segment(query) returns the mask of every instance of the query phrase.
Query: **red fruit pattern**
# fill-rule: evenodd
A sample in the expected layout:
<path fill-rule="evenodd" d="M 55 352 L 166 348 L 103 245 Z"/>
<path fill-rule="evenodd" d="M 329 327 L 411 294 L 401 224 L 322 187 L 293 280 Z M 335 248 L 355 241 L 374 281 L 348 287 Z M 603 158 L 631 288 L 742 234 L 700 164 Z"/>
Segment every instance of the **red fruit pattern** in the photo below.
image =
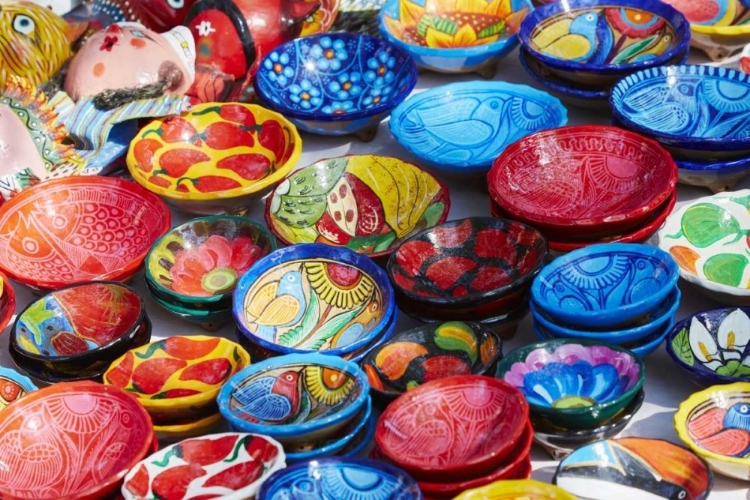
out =
<path fill-rule="evenodd" d="M 153 139 L 144 139 L 137 142 L 134 148 L 134 156 L 143 171 L 149 173 L 153 170 L 155 154 L 162 148 L 162 143 Z"/>
<path fill-rule="evenodd" d="M 470 220 L 466 219 L 461 223 L 455 226 L 443 228 L 439 227 L 435 227 L 432 232 L 431 240 L 435 246 L 447 248 L 455 248 L 464 244 L 472 235 L 472 225 Z"/>
<path fill-rule="evenodd" d="M 471 373 L 471 368 L 468 363 L 462 359 L 455 356 L 435 356 L 422 361 L 423 375 L 423 383 L 438 379 L 456 375 L 467 375 Z"/>
<path fill-rule="evenodd" d="M 219 109 L 219 114 L 223 119 L 240 124 L 244 127 L 252 127 L 256 125 L 256 120 L 254 115 L 246 108 L 242 106 L 230 104 L 224 104 Z"/>
<path fill-rule="evenodd" d="M 204 487 L 224 487 L 235 491 L 250 485 L 258 479 L 263 474 L 263 468 L 261 463 L 254 461 L 249 462 L 241 462 L 218 473 L 208 478 L 204 484 Z"/>
<path fill-rule="evenodd" d="M 198 133 L 193 125 L 181 117 L 170 117 L 163 122 L 160 130 L 156 132 L 162 139 L 165 143 L 192 143 L 197 146 L 201 145 L 200 141 L 197 137 Z M 147 136 L 148 134 L 143 135 Z"/>
<path fill-rule="evenodd" d="M 253 436 L 245 439 L 244 444 L 247 453 L 256 460 L 262 462 L 269 462 L 276 458 L 279 450 L 268 441 L 264 439 Z"/>
<path fill-rule="evenodd" d="M 192 389 L 171 389 L 160 393 L 155 395 L 150 399 L 172 399 L 186 397 L 195 395 L 200 393 L 201 391 L 196 390 Z"/>
<path fill-rule="evenodd" d="M 471 286 L 473 289 L 481 292 L 485 292 L 497 289 L 508 284 L 512 281 L 512 276 L 503 268 L 491 266 L 487 266 L 480 269 L 477 273 L 472 281 Z"/>
<path fill-rule="evenodd" d="M 119 388 L 124 388 L 128 386 L 132 375 L 135 357 L 133 351 L 128 351 L 120 362 L 116 364 L 105 373 L 105 381 L 109 384 Z"/>
<path fill-rule="evenodd" d="M 399 248 L 396 255 L 396 262 L 409 276 L 414 277 L 421 271 L 425 262 L 440 254 L 440 249 L 435 247 L 432 243 L 418 240 L 414 240 L 403 244 Z"/>
<path fill-rule="evenodd" d="M 141 464 L 136 474 L 125 483 L 125 488 L 134 496 L 140 498 L 146 498 L 149 491 L 149 481 L 150 479 L 148 471 L 145 465 Z"/>
<path fill-rule="evenodd" d="M 514 266 L 517 259 L 517 250 L 507 231 L 493 228 L 478 231 L 475 236 L 475 252 L 478 257 L 490 259 L 502 259 L 510 266 Z"/>
<path fill-rule="evenodd" d="M 188 490 L 191 483 L 196 479 L 204 476 L 208 473 L 199 465 L 193 464 L 189 464 L 166 469 L 158 474 L 154 479 L 151 486 L 152 492 L 157 500 L 183 500 Z"/>
<path fill-rule="evenodd" d="M 268 175 L 272 170 L 273 165 L 269 159 L 265 156 L 260 154 L 253 153 L 251 154 L 240 154 L 228 157 L 219 161 L 216 166 L 219 169 L 229 169 L 236 173 L 241 177 L 248 180 L 258 180 Z"/>
<path fill-rule="evenodd" d="M 269 120 L 260 125 L 260 131 L 258 134 L 258 139 L 261 145 L 273 152 L 278 163 L 283 163 L 285 160 L 286 144 L 286 135 L 280 123 L 273 120 Z"/>
<path fill-rule="evenodd" d="M 220 338 L 214 338 L 206 340 L 195 340 L 184 337 L 170 337 L 164 340 L 163 348 L 166 353 L 173 357 L 184 360 L 193 360 L 205 357 L 215 350 L 220 342 Z"/>
<path fill-rule="evenodd" d="M 178 181 L 178 186 L 184 182 L 191 182 L 198 191 L 203 193 L 223 191 L 241 187 L 240 183 L 232 179 L 218 176 L 204 176 L 197 179 L 193 179 L 183 178 Z"/>
<path fill-rule="evenodd" d="M 207 145 L 212 149 L 223 150 L 239 147 L 246 147 L 253 148 L 255 141 L 250 133 L 239 129 L 235 124 L 224 122 L 217 122 L 208 126 L 203 134 Z"/>
<path fill-rule="evenodd" d="M 132 385 L 139 393 L 149 395 L 157 394 L 173 374 L 187 366 L 187 362 L 181 359 L 159 358 L 149 359 L 144 361 L 136 367 L 132 374 Z"/>
<path fill-rule="evenodd" d="M 68 356 L 87 352 L 89 349 L 88 344 L 80 337 L 69 332 L 59 332 L 52 337 L 50 341 L 53 348 L 59 355 Z"/>
<path fill-rule="evenodd" d="M 160 171 L 154 173 L 165 173 L 171 177 L 178 178 L 186 174 L 189 169 L 194 165 L 200 163 L 210 161 L 210 157 L 203 152 L 184 148 L 172 149 L 162 154 L 159 160 Z"/>
<path fill-rule="evenodd" d="M 186 381 L 197 381 L 209 385 L 218 385 L 224 382 L 230 373 L 231 369 L 231 364 L 227 358 L 217 358 L 200 362 L 187 368 L 180 373 L 179 380 Z"/>
<path fill-rule="evenodd" d="M 427 269 L 425 275 L 428 279 L 436 284 L 439 289 L 446 290 L 450 288 L 466 273 L 474 269 L 477 265 L 474 260 L 464 257 L 446 257 L 431 264 Z"/>

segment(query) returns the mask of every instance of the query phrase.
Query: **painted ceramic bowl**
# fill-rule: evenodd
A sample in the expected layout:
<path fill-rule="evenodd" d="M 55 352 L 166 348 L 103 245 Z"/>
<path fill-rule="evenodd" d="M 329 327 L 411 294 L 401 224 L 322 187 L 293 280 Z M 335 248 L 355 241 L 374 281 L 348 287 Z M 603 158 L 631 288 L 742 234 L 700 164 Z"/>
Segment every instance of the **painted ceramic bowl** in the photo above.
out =
<path fill-rule="evenodd" d="M 240 345 L 225 339 L 203 336 L 184 337 L 175 336 L 160 340 L 130 351 L 113 363 L 104 375 L 104 383 L 124 390 L 135 396 L 149 413 L 157 424 L 170 424 L 196 420 L 216 412 L 216 399 L 220 389 L 227 380 L 250 364 L 250 357 Z"/>
<path fill-rule="evenodd" d="M 353 155 L 322 160 L 298 170 L 282 181 L 266 202 L 265 219 L 268 227 L 283 244 L 290 245 L 315 242 L 344 247 L 376 259 L 387 256 L 400 241 L 417 231 L 446 221 L 450 207 L 448 188 L 433 176 L 414 164 L 390 157 L 373 155 Z M 403 206 L 414 207 L 408 211 L 402 211 Z"/>
<path fill-rule="evenodd" d="M 263 483 L 258 496 L 259 500 L 281 500 L 295 497 L 301 489 L 311 498 L 387 498 L 391 500 L 421 500 L 423 496 L 416 482 L 407 474 L 398 468 L 383 462 L 368 459 L 348 457 L 349 458 L 327 458 L 288 467 L 275 473 Z"/>
<path fill-rule="evenodd" d="M 261 347 L 275 353 L 302 353 L 316 351 L 332 355 L 348 355 L 371 343 L 388 330 L 395 311 L 394 294 L 386 273 L 370 259 L 346 248 L 317 244 L 302 244 L 275 251 L 257 262 L 241 279 L 234 293 L 233 315 L 242 334 Z"/>
<path fill-rule="evenodd" d="M 276 248 L 275 240 L 264 227 L 247 218 L 227 215 L 221 215 L 194 219 L 171 230 L 154 244 L 145 260 L 146 278 L 149 283 L 166 296 L 188 304 L 211 304 L 230 298 L 239 279 L 256 261 Z"/>
<path fill-rule="evenodd" d="M 364 456 L 365 450 L 370 448 L 374 438 L 377 420 L 373 415 L 360 431 L 338 454 L 338 456 L 345 457 L 357 457 Z"/>
<path fill-rule="evenodd" d="M 11 403 L 20 399 L 29 393 L 38 389 L 32 380 L 16 371 L 10 368 L 0 367 L 0 412 L 4 409 Z"/>
<path fill-rule="evenodd" d="M 287 446 L 298 446 L 308 443 L 314 443 L 333 435 L 351 421 L 369 400 L 369 384 L 363 371 L 355 364 L 337 357 L 314 353 L 285 355 L 256 363 L 235 375 L 222 387 L 219 397 L 219 407 L 222 414 L 231 425 L 246 432 L 256 432 L 273 437 Z"/>
<path fill-rule="evenodd" d="M 467 375 L 442 378 L 424 384 L 399 397 L 389 405 L 380 417 L 376 430 L 375 442 L 384 457 L 408 471 L 417 479 L 447 481 L 476 477 L 497 467 L 519 443 L 528 421 L 528 405 L 520 391 L 503 381 L 492 377 Z"/>
<path fill-rule="evenodd" d="M 277 47 L 261 61 L 254 83 L 257 94 L 265 104 L 289 118 L 300 130 L 323 135 L 335 135 L 356 134 L 363 142 L 374 139 L 379 123 L 390 114 L 393 108 L 404 100 L 417 83 L 417 67 L 408 54 L 390 42 L 369 36 L 350 33 L 330 33 L 296 39 Z"/>
<path fill-rule="evenodd" d="M 366 373 L 373 393 L 387 399 L 392 399 L 424 383 L 449 376 L 460 375 L 493 375 L 497 361 L 502 358 L 502 341 L 495 331 L 479 323 L 450 322 L 437 325 L 423 325 L 398 334 L 388 341 L 370 351 L 363 361 L 362 366 Z"/>
<path fill-rule="evenodd" d="M 220 498 L 224 500 L 242 500 L 255 497 L 262 483 L 272 474 L 286 465 L 284 450 L 279 443 L 265 436 L 242 433 L 222 433 L 186 440 L 162 449 L 134 466 L 126 476 L 121 491 L 125 500 L 145 500 L 155 498 L 178 500 L 201 497 L 206 498 Z"/>
<path fill-rule="evenodd" d="M 171 444 L 188 438 L 197 437 L 201 437 L 210 434 L 224 422 L 221 414 L 217 412 L 214 414 L 196 421 L 167 425 L 154 424 L 154 430 L 156 438 L 163 444 Z"/>
<path fill-rule="evenodd" d="M 380 11 L 379 22 L 381 34 L 411 55 L 420 67 L 442 73 L 478 73 L 489 80 L 495 75 L 498 61 L 512 51 L 518 44 L 517 32 L 520 24 L 532 8 L 529 0 L 494 0 L 487 2 L 476 1 L 462 2 L 455 0 L 430 0 L 424 3 L 411 0 L 388 0 Z"/>
<path fill-rule="evenodd" d="M 0 442 L 0 454 L 3 458 L 4 472 L 0 477 L 0 497 L 10 500 L 56 500 L 62 498 L 74 500 L 93 500 L 105 497 L 116 489 L 129 470 L 149 452 L 153 437 L 152 421 L 144 409 L 136 400 L 119 389 L 90 382 L 74 382 L 55 385 L 35 391 L 0 412 L 0 427 L 3 438 Z M 35 450 L 45 452 L 30 466 L 28 453 Z"/>
<path fill-rule="evenodd" d="M 551 238 L 560 239 L 572 239 L 572 233 L 586 239 L 613 235 L 638 227 L 675 192 L 677 177 L 677 168 L 669 153 L 655 142 L 634 133 L 614 127 L 591 125 L 583 125 L 547 130 L 530 135 L 508 147 L 495 161 L 488 175 L 490 196 L 505 211 L 518 220 L 534 225 Z"/>
<path fill-rule="evenodd" d="M 750 305 L 750 291 L 747 287 L 750 282 L 750 259 L 747 254 L 750 247 L 746 237 L 747 230 L 750 226 L 750 190 L 735 191 L 698 199 L 683 205 L 670 216 L 663 227 L 657 234 L 659 247 L 670 254 L 678 264 L 680 276 L 702 293 L 726 305 Z"/>
<path fill-rule="evenodd" d="M 576 500 L 576 498 L 561 488 L 534 480 L 527 479 L 525 480 L 498 481 L 483 487 L 469 490 L 456 497 L 455 500 L 511 500 L 521 498 L 531 498 L 534 500 Z"/>
<path fill-rule="evenodd" d="M 87 176 L 50 180 L 27 189 L 0 207 L 0 269 L 16 281 L 39 289 L 52 290 L 80 282 L 109 280 L 122 281 L 131 277 L 137 270 L 150 247 L 171 225 L 171 217 L 168 209 L 159 199 L 134 183 L 113 177 Z"/>
<path fill-rule="evenodd" d="M 572 340 L 555 340 L 528 345 L 512 351 L 498 365 L 497 376 L 523 393 L 530 406 L 532 418 L 543 418 L 558 426 L 568 429 L 583 429 L 595 427 L 611 419 L 630 404 L 642 387 L 645 379 L 645 367 L 642 361 L 627 350 L 617 346 L 577 339 Z"/>
<path fill-rule="evenodd" d="M 155 120 L 141 130 L 131 144 L 127 159 L 128 168 L 135 181 L 185 212 L 205 215 L 241 211 L 251 202 L 264 196 L 291 171 L 301 155 L 302 143 L 295 126 L 282 116 L 257 105 L 234 103 L 208 103 L 195 106 L 192 110 L 178 117 L 174 116 Z"/>
<path fill-rule="evenodd" d="M 730 384 L 713 386 L 693 394 L 681 404 L 674 416 L 675 429 L 680 440 L 695 453 L 708 462 L 714 472 L 730 477 L 750 481 L 750 461 L 747 457 L 747 450 L 750 445 L 750 427 L 747 422 L 750 411 L 750 382 L 737 382 Z"/>
<path fill-rule="evenodd" d="M 700 312 L 684 319 L 674 326 L 667 339 L 667 351 L 673 360 L 691 380 L 700 386 L 705 387 L 716 384 L 724 384 L 736 382 L 750 382 L 750 308 L 724 308 Z"/>
<path fill-rule="evenodd" d="M 540 61 L 563 78 L 577 84 L 607 86 L 613 84 L 620 78 L 641 69 L 660 66 L 687 51 L 690 38 L 689 24 L 681 13 L 667 4 L 654 2 L 646 4 L 640 0 L 571 0 L 547 5 L 535 10 L 521 23 L 519 37 L 524 48 Z"/>
<path fill-rule="evenodd" d="M 477 81 L 456 83 L 435 87 L 414 95 L 398 106 L 394 111 L 389 123 L 391 133 L 402 146 L 424 161 L 447 173 L 463 174 L 487 172 L 495 158 L 509 145 L 531 133 L 550 128 L 562 126 L 567 123 L 567 110 L 557 99 L 544 92 L 527 86 L 500 82 L 486 82 Z"/>
<path fill-rule="evenodd" d="M 0 272 L 0 333 L 4 330 L 11 320 L 15 312 L 16 304 L 16 296 L 15 291 L 12 286 L 9 279 Z"/>
<path fill-rule="evenodd" d="M 593 245 L 572 252 L 556 259 L 542 270 L 532 284 L 532 299 L 539 309 L 555 320 L 579 327 L 613 328 L 620 325 L 625 326 L 648 314 L 666 299 L 675 287 L 679 275 L 677 263 L 668 253 L 655 247 L 639 244 L 610 243 Z"/>
<path fill-rule="evenodd" d="M 708 163 L 702 163 L 683 160 L 677 160 L 676 163 L 678 167 L 678 182 L 681 184 L 706 187 L 715 193 L 732 190 L 734 189 L 735 185 L 750 174 L 750 158 L 740 158 L 740 159 Z"/>
<path fill-rule="evenodd" d="M 713 486 L 713 475 L 706 462 L 688 450 L 664 440 L 637 438 L 622 438 L 596 442 L 577 449 L 560 462 L 552 482 L 578 497 L 606 500 L 613 498 L 636 498 L 655 497 L 701 500 L 706 499 Z"/>
<path fill-rule="evenodd" d="M 303 24 L 300 36 L 306 36 L 328 32 L 332 27 L 338 14 L 342 2 L 339 0 L 322 0 L 320 3 L 320 8 L 311 16 L 306 19 Z"/>

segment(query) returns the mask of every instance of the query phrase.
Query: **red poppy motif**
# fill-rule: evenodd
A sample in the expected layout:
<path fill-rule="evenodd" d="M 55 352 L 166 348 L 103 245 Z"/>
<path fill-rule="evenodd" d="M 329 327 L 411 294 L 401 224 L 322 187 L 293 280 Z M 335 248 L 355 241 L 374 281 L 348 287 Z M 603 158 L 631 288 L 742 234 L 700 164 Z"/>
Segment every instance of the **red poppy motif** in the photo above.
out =
<path fill-rule="evenodd" d="M 661 30 L 665 24 L 665 20 L 657 15 L 638 9 L 614 8 L 609 8 L 605 10 L 606 18 L 615 29 L 624 35 L 633 38 L 645 38 L 654 34 Z"/>

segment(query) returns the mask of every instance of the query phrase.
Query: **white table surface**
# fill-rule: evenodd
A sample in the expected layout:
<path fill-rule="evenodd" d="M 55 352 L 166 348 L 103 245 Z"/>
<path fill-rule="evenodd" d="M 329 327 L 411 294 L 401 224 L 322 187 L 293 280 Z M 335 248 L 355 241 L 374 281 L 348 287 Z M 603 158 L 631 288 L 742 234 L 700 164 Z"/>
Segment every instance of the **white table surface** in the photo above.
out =
<path fill-rule="evenodd" d="M 646 359 L 645 403 L 621 435 L 664 439 L 680 443 L 673 429 L 673 415 L 678 405 L 698 388 L 681 375 L 662 345 L 659 350 Z M 323 137 L 303 134 L 303 154 L 297 167 L 303 167 L 320 159 L 348 154 L 361 154 L 366 153 L 394 156 L 419 164 L 418 160 L 400 146 L 390 134 L 386 122 L 382 122 L 375 141 L 365 144 L 349 137 Z M 452 203 L 449 219 L 458 219 L 470 216 L 489 216 L 489 197 L 484 176 L 468 178 L 452 177 L 433 172 L 448 184 Z M 153 340 L 173 335 L 203 335 L 205 331 L 166 312 L 150 298 L 141 272 L 135 278 L 133 285 L 144 298 L 149 316 L 153 322 Z M 709 497 L 713 500 L 728 499 L 750 499 L 750 484 L 716 475 L 714 487 Z M 514 52 L 501 61 L 495 80 L 535 86 L 525 73 Z M 676 319 L 681 319 L 694 312 L 722 306 L 690 291 L 681 281 L 682 301 Z M 602 111 L 569 107 L 569 124 L 609 124 L 611 119 L 607 104 L 602 104 Z M 541 481 L 550 482 L 558 464 L 536 445 L 532 450 L 534 478 Z M 472 75 L 444 75 L 422 72 L 415 92 L 443 84 L 477 79 Z M 531 318 L 529 314 L 520 324 L 516 336 L 504 345 L 505 354 L 517 347 L 537 341 L 531 329 Z M 707 189 L 680 185 L 677 208 L 686 201 L 711 194 Z M 20 312 L 35 297 L 21 285 L 13 284 L 17 294 L 16 312 Z M 0 366 L 15 367 L 8 353 L 8 334 L 0 335 Z M 263 221 L 263 203 L 257 202 L 247 215 L 257 221 Z M 417 325 L 415 321 L 401 314 L 397 331 L 402 331 Z M 222 329 L 217 335 L 234 338 L 234 324 Z M 176 226 L 192 217 L 174 212 L 173 222 Z M 738 185 L 736 189 L 750 188 L 750 177 Z"/>

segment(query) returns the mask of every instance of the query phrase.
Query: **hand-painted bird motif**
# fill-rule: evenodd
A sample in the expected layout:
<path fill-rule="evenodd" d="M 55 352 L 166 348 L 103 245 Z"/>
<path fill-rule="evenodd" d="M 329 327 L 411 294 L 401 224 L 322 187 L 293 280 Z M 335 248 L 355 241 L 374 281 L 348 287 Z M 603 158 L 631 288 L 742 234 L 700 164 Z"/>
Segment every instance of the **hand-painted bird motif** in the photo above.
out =
<path fill-rule="evenodd" d="M 244 386 L 239 387 L 234 391 L 233 396 L 239 406 L 238 410 L 245 419 L 253 421 L 264 421 L 278 423 L 284 423 L 294 418 L 300 410 L 300 380 L 299 373 L 295 371 L 286 371 L 276 377 L 269 376 L 256 379 Z"/>
<path fill-rule="evenodd" d="M 350 345 L 363 337 L 366 332 L 368 332 L 381 315 L 381 306 L 379 301 L 374 300 L 366 306 L 361 313 L 341 328 L 339 332 L 332 338 L 331 343 L 332 348 L 339 346 L 345 346 Z"/>
<path fill-rule="evenodd" d="M 568 18 L 557 21 L 547 26 L 532 38 L 532 42 L 540 52 L 550 56 L 566 60 L 580 62 L 602 63 L 608 57 L 613 45 L 613 35 L 605 19 L 596 11 L 587 11 L 573 18 Z"/>
<path fill-rule="evenodd" d="M 252 328 L 255 324 L 255 334 L 268 341 L 273 341 L 278 329 L 293 325 L 301 320 L 307 305 L 302 285 L 302 273 L 298 270 L 285 272 L 280 280 L 267 283 L 254 294 L 248 294 L 245 304 L 245 309 L 248 320 L 248 326 Z"/>
<path fill-rule="evenodd" d="M 707 450 L 724 456 L 745 457 L 750 453 L 750 404 L 742 402 L 735 404 L 728 409 L 715 408 L 708 411 L 687 423 L 688 429 L 701 447 Z"/>

